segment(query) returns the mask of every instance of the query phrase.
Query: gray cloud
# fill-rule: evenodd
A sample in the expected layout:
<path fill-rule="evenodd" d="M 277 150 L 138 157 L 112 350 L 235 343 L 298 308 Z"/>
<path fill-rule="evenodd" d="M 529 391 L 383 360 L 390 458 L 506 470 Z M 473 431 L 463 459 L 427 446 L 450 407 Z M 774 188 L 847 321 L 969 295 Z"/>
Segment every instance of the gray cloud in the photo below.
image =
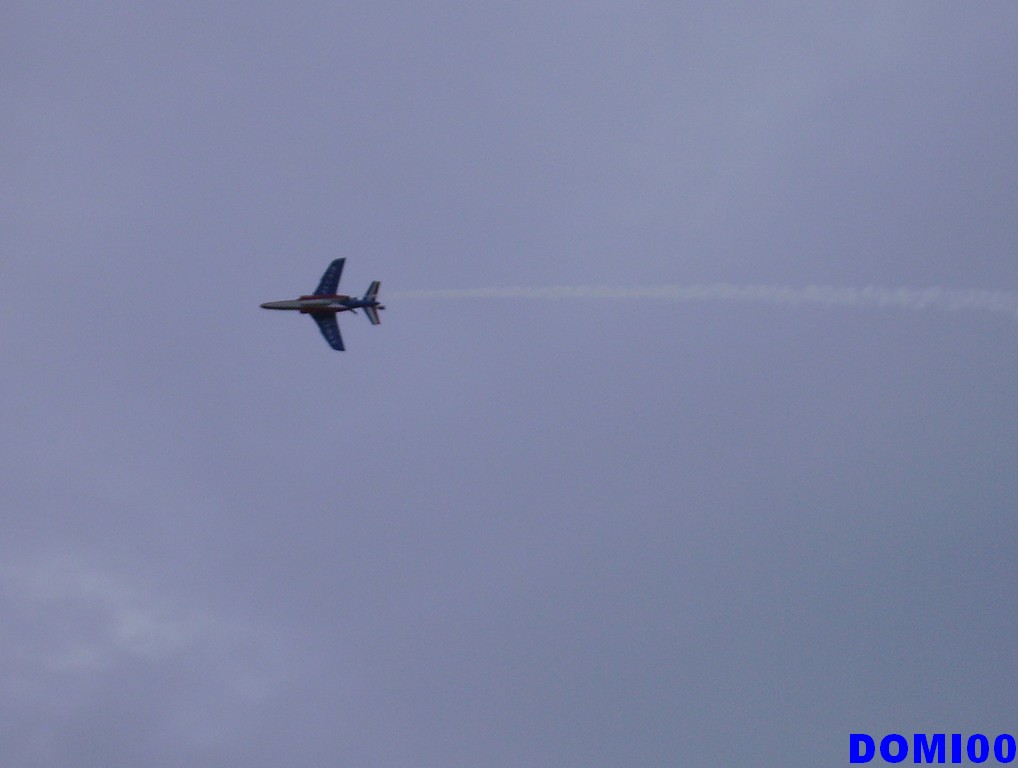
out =
<path fill-rule="evenodd" d="M 284 679 L 284 657 L 271 634 L 218 612 L 203 611 L 145 589 L 129 577 L 86 563 L 82 558 L 64 554 L 23 559 L 9 557 L 0 574 L 0 593 L 8 620 L 2 633 L 4 743 L 0 750 L 9 764 L 23 765 L 78 760 L 71 734 L 83 727 L 93 732 L 91 736 L 80 734 L 112 761 L 134 752 L 141 754 L 167 740 L 192 748 L 216 748 L 234 737 L 238 715 L 265 700 Z M 101 745 L 120 716 L 134 721 L 134 727 L 124 730 L 124 745 Z M 134 700 L 140 682 L 145 688 L 145 701 Z"/>
<path fill-rule="evenodd" d="M 4 237 L 0 243 L 0 601 L 0 764 L 19 766 L 478 766 L 840 765 L 853 729 L 1013 729 L 1015 624 L 1018 374 L 1014 348 L 1018 190 L 1016 5 L 617 2 L 488 4 L 387 2 L 134 3 L 8 2 L 0 31 Z M 336 256 L 348 257 L 342 290 L 358 291 L 380 278 L 388 308 L 380 326 L 343 318 L 348 353 L 332 354 L 308 319 L 260 311 L 260 302 L 307 293 Z"/>

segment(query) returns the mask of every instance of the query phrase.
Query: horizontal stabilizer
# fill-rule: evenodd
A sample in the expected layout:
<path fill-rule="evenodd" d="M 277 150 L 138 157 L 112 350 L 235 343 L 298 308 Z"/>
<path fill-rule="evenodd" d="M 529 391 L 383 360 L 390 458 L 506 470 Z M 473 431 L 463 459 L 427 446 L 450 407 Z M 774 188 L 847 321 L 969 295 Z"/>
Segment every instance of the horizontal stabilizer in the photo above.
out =
<path fill-rule="evenodd" d="M 363 307 L 371 324 L 376 325 L 380 323 L 379 309 L 384 309 L 384 307 L 378 303 L 377 297 L 380 289 L 381 281 L 372 281 L 364 295 L 363 300 L 365 303 Z"/>

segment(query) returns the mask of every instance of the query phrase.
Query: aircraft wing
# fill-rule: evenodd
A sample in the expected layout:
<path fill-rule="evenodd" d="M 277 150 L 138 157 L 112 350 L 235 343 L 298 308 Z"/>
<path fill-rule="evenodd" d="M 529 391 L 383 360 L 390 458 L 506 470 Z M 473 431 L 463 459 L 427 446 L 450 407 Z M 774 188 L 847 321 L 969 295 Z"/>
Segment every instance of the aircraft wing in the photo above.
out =
<path fill-rule="evenodd" d="M 314 295 L 331 295 L 335 294 L 338 286 L 345 262 L 345 258 L 340 258 L 332 261 L 324 273 L 316 290 Z"/>
<path fill-rule="evenodd" d="M 311 314 L 312 319 L 316 322 L 323 336 L 331 348 L 338 351 L 343 351 L 345 349 L 335 313 L 328 314 Z"/>

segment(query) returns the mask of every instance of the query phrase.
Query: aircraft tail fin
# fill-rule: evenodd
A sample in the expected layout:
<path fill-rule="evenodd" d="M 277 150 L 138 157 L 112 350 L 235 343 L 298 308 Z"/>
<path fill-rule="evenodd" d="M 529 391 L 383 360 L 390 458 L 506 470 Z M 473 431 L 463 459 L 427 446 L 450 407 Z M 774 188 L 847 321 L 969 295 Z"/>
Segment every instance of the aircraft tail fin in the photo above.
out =
<path fill-rule="evenodd" d="M 377 298 L 380 287 L 380 281 L 372 281 L 365 293 L 363 298 L 368 304 L 363 307 L 365 313 L 371 324 L 376 325 L 380 323 L 379 309 L 385 308 L 377 302 Z"/>

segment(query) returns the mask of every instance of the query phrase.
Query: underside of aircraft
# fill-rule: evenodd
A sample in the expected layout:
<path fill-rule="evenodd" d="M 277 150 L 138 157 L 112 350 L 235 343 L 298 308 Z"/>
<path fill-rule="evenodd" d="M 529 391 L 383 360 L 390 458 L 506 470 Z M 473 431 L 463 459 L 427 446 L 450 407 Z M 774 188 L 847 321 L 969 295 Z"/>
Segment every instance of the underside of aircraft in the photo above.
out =
<path fill-rule="evenodd" d="M 345 258 L 339 258 L 330 263 L 313 294 L 300 296 L 298 299 L 263 303 L 261 308 L 280 310 L 289 310 L 311 315 L 331 349 L 344 352 L 345 348 L 337 320 L 337 315 L 341 312 L 349 311 L 355 314 L 357 309 L 363 309 L 370 323 L 377 326 L 380 322 L 379 311 L 385 308 L 378 300 L 380 281 L 372 281 L 364 295 L 360 297 L 336 294 L 345 262 Z"/>

